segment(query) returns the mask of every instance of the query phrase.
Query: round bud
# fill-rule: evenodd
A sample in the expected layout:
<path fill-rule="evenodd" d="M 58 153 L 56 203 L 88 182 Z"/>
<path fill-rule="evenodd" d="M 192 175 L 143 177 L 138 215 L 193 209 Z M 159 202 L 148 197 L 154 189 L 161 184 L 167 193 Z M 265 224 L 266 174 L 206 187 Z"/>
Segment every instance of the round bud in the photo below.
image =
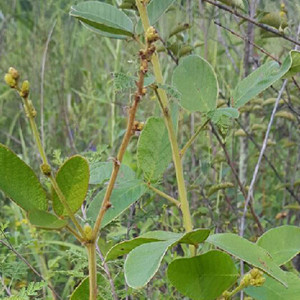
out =
<path fill-rule="evenodd" d="M 12 88 L 15 88 L 17 85 L 16 79 L 14 79 L 12 75 L 10 73 L 6 73 L 8 74 L 5 74 L 4 79 L 7 84 Z"/>
<path fill-rule="evenodd" d="M 8 73 L 12 75 L 13 78 L 17 80 L 19 77 L 19 73 L 15 68 L 11 67 L 10 67 L 8 71 Z"/>

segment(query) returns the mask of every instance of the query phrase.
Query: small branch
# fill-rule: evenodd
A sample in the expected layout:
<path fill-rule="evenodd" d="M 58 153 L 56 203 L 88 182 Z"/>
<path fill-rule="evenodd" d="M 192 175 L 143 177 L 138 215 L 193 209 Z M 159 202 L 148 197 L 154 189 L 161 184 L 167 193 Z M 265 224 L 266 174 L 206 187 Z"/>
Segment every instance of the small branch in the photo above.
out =
<path fill-rule="evenodd" d="M 283 183 L 285 183 L 284 180 L 279 173 L 273 164 L 265 153 L 264 152 L 263 156 L 273 171 L 276 177 Z M 237 124 L 243 129 L 247 136 L 257 149 L 260 150 L 261 148 L 254 139 L 244 126 L 236 119 Z M 294 191 L 287 186 L 285 186 L 285 188 L 296 201 L 300 204 L 300 200 L 294 192 Z"/>
<path fill-rule="evenodd" d="M 220 23 L 216 21 L 214 21 L 214 25 L 215 24 L 220 27 L 224 29 L 232 34 L 237 37 L 252 45 L 253 46 L 261 52 L 265 54 L 266 55 L 279 63 L 281 62 L 275 57 L 264 49 L 253 42 L 248 38 L 243 36 L 228 28 Z"/>
<path fill-rule="evenodd" d="M 149 189 L 153 191 L 160 196 L 166 199 L 175 205 L 176 205 L 179 209 L 181 205 L 180 201 L 179 201 L 163 192 L 159 190 L 153 186 L 149 183 L 145 183 L 145 184 Z"/>
<path fill-rule="evenodd" d="M 137 90 L 134 96 L 134 101 L 132 105 L 129 110 L 129 115 L 127 123 L 127 128 L 120 147 L 116 158 L 114 162 L 114 167 L 106 191 L 99 213 L 97 217 L 93 231 L 93 239 L 96 240 L 97 236 L 100 229 L 102 220 L 106 212 L 111 206 L 110 199 L 116 180 L 123 158 L 125 152 L 132 136 L 133 132 L 134 123 L 138 105 L 141 99 L 144 94 L 144 77 L 147 71 L 148 70 L 142 70 L 142 68 L 139 72 L 139 79 L 137 83 Z M 140 59 L 141 69 L 144 63 L 148 64 L 147 60 L 146 60 L 141 57 Z"/>
<path fill-rule="evenodd" d="M 97 241 L 96 243 L 96 251 L 100 258 L 102 262 L 104 269 L 109 281 L 111 288 L 112 295 L 114 300 L 118 300 L 118 297 L 115 288 L 114 282 L 110 273 L 107 263 L 106 263 L 98 245 Z"/>
<path fill-rule="evenodd" d="M 267 143 L 272 125 L 273 123 L 274 117 L 277 110 L 278 105 L 287 83 L 287 80 L 285 80 L 279 93 L 276 100 L 270 119 L 263 143 L 257 163 L 254 171 L 250 186 L 249 188 L 247 197 L 245 202 L 243 214 L 241 219 L 240 228 L 240 236 L 244 235 L 245 226 L 245 222 L 247 210 L 250 200 L 253 196 L 253 192 L 258 173 L 263 156 L 267 146 Z"/>
<path fill-rule="evenodd" d="M 187 150 L 192 144 L 203 129 L 205 129 L 206 125 L 209 123 L 209 119 L 207 119 L 202 125 L 198 127 L 198 128 L 194 134 L 189 140 L 186 144 L 180 151 L 180 157 L 182 158 Z"/>
<path fill-rule="evenodd" d="M 214 134 L 223 150 L 228 164 L 232 171 L 238 185 L 246 201 L 247 197 L 247 194 L 245 189 L 242 183 L 234 166 L 231 160 L 228 152 L 225 145 L 224 144 L 221 139 L 214 127 L 212 123 L 211 125 L 213 134 Z M 260 222 L 258 217 L 255 212 L 251 203 L 249 204 L 251 211 L 251 213 L 261 233 L 265 232 Z"/>
<path fill-rule="evenodd" d="M 20 259 L 28 266 L 28 268 L 32 270 L 41 280 L 45 282 L 54 295 L 59 299 L 62 299 L 56 292 L 50 284 L 48 284 L 48 282 L 34 267 L 20 254 L 8 241 L 7 243 L 2 240 L 0 240 L 0 243 L 6 247 L 11 251 Z"/>
<path fill-rule="evenodd" d="M 275 29 L 274 28 L 264 24 L 260 23 L 255 20 L 232 9 L 226 6 L 210 0 L 202 0 L 213 5 L 232 14 L 249 22 L 263 29 L 291 42 L 295 44 L 296 45 L 300 46 L 300 42 L 290 37 L 283 35 L 279 30 Z"/>

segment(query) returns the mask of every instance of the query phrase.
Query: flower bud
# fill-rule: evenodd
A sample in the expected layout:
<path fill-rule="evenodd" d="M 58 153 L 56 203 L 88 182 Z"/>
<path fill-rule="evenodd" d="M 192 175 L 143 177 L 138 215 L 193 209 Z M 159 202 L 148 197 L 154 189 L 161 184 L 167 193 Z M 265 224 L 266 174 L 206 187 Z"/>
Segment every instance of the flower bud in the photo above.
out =
<path fill-rule="evenodd" d="M 16 79 L 14 79 L 12 75 L 10 73 L 6 73 L 4 78 L 5 82 L 12 88 L 16 88 L 17 84 Z"/>
<path fill-rule="evenodd" d="M 29 93 L 29 86 L 30 88 L 29 82 L 30 81 L 26 80 L 22 83 L 22 86 L 19 94 L 20 94 L 21 97 L 26 98 L 28 97 Z"/>
<path fill-rule="evenodd" d="M 151 27 L 148 28 L 146 32 L 146 39 L 148 43 L 152 43 L 158 40 L 159 38 L 159 36 L 155 28 L 151 26 Z"/>
<path fill-rule="evenodd" d="M 42 172 L 45 176 L 50 176 L 51 174 L 51 169 L 50 165 L 46 164 L 42 164 L 40 167 L 40 168 Z"/>
<path fill-rule="evenodd" d="M 84 227 L 84 232 L 85 234 L 87 239 L 90 240 L 92 239 L 92 232 L 93 232 L 92 228 L 89 224 L 85 224 Z"/>
<path fill-rule="evenodd" d="M 18 80 L 19 76 L 19 72 L 15 69 L 16 68 L 10 67 L 8 71 L 8 73 L 12 75 L 12 77 L 16 80 Z"/>

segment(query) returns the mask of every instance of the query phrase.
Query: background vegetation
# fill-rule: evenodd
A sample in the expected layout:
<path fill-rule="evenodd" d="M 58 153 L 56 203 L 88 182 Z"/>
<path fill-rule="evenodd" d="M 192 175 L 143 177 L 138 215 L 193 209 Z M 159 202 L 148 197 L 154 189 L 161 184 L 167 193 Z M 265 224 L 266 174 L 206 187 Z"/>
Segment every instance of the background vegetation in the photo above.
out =
<path fill-rule="evenodd" d="M 126 125 L 127 104 L 135 88 L 120 91 L 112 73 L 121 72 L 131 76 L 136 72 L 138 47 L 134 42 L 108 40 L 88 31 L 68 15 L 71 6 L 78 2 L 70 0 L 14 0 L 0 3 L 0 74 L 5 74 L 8 67 L 15 66 L 31 83 L 31 97 L 38 111 L 38 123 L 52 164 L 58 168 L 66 157 L 79 152 L 93 161 L 108 161 L 116 152 Z M 244 201 L 228 162 L 238 171 L 243 186 L 249 185 L 276 97 L 281 86 L 280 81 L 241 109 L 242 117 L 217 133 L 225 144 L 229 157 L 225 155 L 224 149 L 209 126 L 201 133 L 184 158 L 185 177 L 189 182 L 189 198 L 195 227 L 212 227 L 218 232 L 238 232 Z M 282 38 L 266 37 L 259 28 L 255 28 L 255 46 L 251 57 L 245 57 L 246 43 L 236 34 L 246 37 L 248 23 L 204 1 L 178 1 L 161 20 L 157 28 L 173 54 L 173 58 L 162 50 L 161 57 L 166 84 L 170 84 L 171 72 L 176 65 L 175 59 L 189 53 L 199 54 L 210 62 L 216 71 L 220 87 L 220 104 L 230 101 L 231 91 L 250 68 L 249 73 L 272 56 L 282 61 L 295 46 Z M 0 299 L 18 294 L 14 299 L 46 299 L 46 290 L 42 280 L 21 259 L 18 253 L 46 279 L 50 282 L 62 299 L 67 299 L 73 288 L 87 273 L 87 260 L 83 249 L 75 245 L 68 235 L 33 229 L 27 221 L 23 212 L 0 193 L 0 224 L 1 228 L 0 261 Z M 285 90 L 271 133 L 266 154 L 268 161 L 263 159 L 254 195 L 253 208 L 264 230 L 284 224 L 299 225 L 300 181 L 300 138 L 299 134 L 300 114 L 299 83 L 290 82 Z M 103 230 L 99 243 L 101 251 L 99 261 L 103 277 L 101 293 L 105 300 L 117 296 L 123 299 L 182 299 L 166 280 L 162 267 L 146 289 L 132 290 L 125 285 L 122 270 L 123 259 L 102 266 L 101 261 L 107 250 L 119 241 L 136 236 L 148 230 L 160 229 L 180 232 L 182 226 L 177 209 L 155 194 L 147 193 L 117 220 Z M 0 82 L 0 141 L 11 148 L 38 171 L 37 153 L 33 151 L 33 143 L 28 126 L 15 93 L 7 88 L 4 82 Z M 180 146 L 184 145 L 204 119 L 199 113 L 189 114 L 181 111 L 179 115 L 179 134 Z M 300 15 L 300 6 L 294 1 L 285 1 L 289 26 L 285 30 L 286 35 L 297 38 Z M 160 115 L 150 92 L 143 102 L 137 116 L 138 120 L 143 121 L 151 115 Z M 171 164 L 161 180 L 161 184 L 170 195 L 177 198 L 173 165 Z M 245 237 L 255 240 L 261 232 L 251 214 L 247 213 Z M 124 163 L 137 171 L 136 154 L 136 135 L 127 150 Z M 280 11 L 280 0 L 259 1 L 257 11 Z M 185 23 L 190 25 L 188 29 L 168 39 L 175 27 Z M 172 256 L 180 255 L 183 250 L 178 246 Z M 218 26 L 214 22 L 220 23 L 235 33 Z M 108 3 L 121 4 L 117 1 L 104 1 Z M 179 101 L 173 96 L 174 104 Z"/>

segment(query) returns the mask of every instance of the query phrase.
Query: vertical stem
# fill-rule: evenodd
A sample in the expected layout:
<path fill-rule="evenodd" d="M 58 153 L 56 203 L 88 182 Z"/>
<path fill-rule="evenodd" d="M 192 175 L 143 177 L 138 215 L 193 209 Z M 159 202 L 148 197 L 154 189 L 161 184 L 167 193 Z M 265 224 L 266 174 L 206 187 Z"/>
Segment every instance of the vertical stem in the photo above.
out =
<path fill-rule="evenodd" d="M 173 160 L 175 168 L 176 175 L 178 187 L 178 191 L 181 204 L 181 209 L 183 216 L 183 223 L 186 231 L 188 232 L 193 229 L 187 194 L 185 183 L 184 181 L 183 170 L 179 152 L 179 149 L 176 136 L 171 117 L 169 111 L 168 105 L 169 103 L 166 92 L 162 89 L 158 88 L 157 91 L 162 111 L 164 116 L 165 124 L 167 128 L 170 142 L 172 150 Z M 146 6 L 142 0 L 136 0 L 136 4 L 138 8 L 145 33 L 150 26 L 149 18 L 148 18 Z M 155 52 L 152 57 L 151 62 L 153 66 L 153 70 L 157 83 L 163 84 L 163 78 L 160 63 L 158 57 Z"/>
<path fill-rule="evenodd" d="M 89 300 L 96 300 L 97 296 L 97 273 L 96 254 L 96 246 L 94 241 L 93 243 L 89 243 L 86 245 L 88 257 L 89 275 Z"/>

